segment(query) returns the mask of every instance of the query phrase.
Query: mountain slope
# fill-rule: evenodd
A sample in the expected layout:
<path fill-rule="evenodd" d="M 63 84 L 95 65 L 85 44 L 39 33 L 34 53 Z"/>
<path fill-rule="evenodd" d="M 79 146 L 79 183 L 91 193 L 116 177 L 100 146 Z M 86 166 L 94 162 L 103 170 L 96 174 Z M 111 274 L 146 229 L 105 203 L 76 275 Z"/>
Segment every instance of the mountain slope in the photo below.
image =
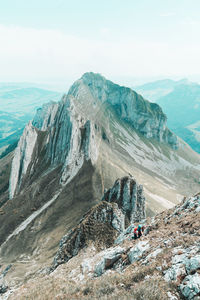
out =
<path fill-rule="evenodd" d="M 10 199 L 2 207 L 0 234 L 0 259 L 2 264 L 14 262 L 15 266 L 14 276 L 18 276 L 22 270 L 26 273 L 29 268 L 34 272 L 52 261 L 63 233 L 75 226 L 80 218 L 94 205 L 99 203 L 105 190 L 111 187 L 117 178 L 132 174 L 136 180 L 144 185 L 144 192 L 147 202 L 147 217 L 171 207 L 181 199 L 182 195 L 199 191 L 200 163 L 200 156 L 181 140 L 176 137 L 166 126 L 166 117 L 159 106 L 148 102 L 131 89 L 119 86 L 107 80 L 102 75 L 91 73 L 85 73 L 70 89 L 67 95 L 64 95 L 60 102 L 47 104 L 37 111 L 35 118 L 26 127 L 15 151 L 12 163 L 9 189 Z M 26 262 L 22 268 L 22 261 Z"/>
<path fill-rule="evenodd" d="M 148 99 L 159 104 L 162 108 L 164 112 L 167 116 L 168 120 L 167 124 L 172 131 L 179 136 L 191 146 L 195 151 L 200 152 L 200 132 L 199 128 L 200 120 L 199 116 L 200 114 L 200 84 L 192 83 L 186 80 L 175 81 L 167 80 L 150 83 L 142 86 L 136 87 L 136 90 Z"/>
<path fill-rule="evenodd" d="M 132 224 L 123 231 L 119 226 L 114 230 L 109 215 L 113 208 L 110 204 L 103 201 L 87 213 L 78 225 L 61 240 L 59 250 L 53 263 L 60 261 L 61 265 L 57 265 L 57 269 L 49 274 L 49 269 L 44 269 L 22 285 L 11 287 L 11 300 L 16 298 L 25 299 L 33 298 L 45 300 L 58 297 L 66 299 L 142 299 L 150 300 L 155 299 L 159 300 L 168 299 L 198 299 L 200 292 L 200 265 L 199 244 L 200 226 L 198 220 L 200 216 L 200 199 L 199 194 L 192 197 L 184 198 L 182 202 L 174 208 L 161 213 L 148 221 L 144 234 L 140 239 L 133 239 L 133 231 L 136 226 Z M 91 241 L 81 246 L 83 239 L 78 239 L 79 234 L 83 234 Z M 114 210 L 119 210 L 118 215 L 120 217 L 120 209 L 118 205 Z M 107 231 L 101 232 L 101 226 L 104 230 L 108 226 Z M 117 232 L 119 236 L 116 240 Z"/>
<path fill-rule="evenodd" d="M 140 94 L 147 99 L 148 99 L 153 102 L 157 102 L 158 99 L 172 92 L 173 92 L 174 88 L 175 88 L 180 85 L 187 85 L 192 83 L 187 80 L 188 79 L 183 79 L 176 81 L 169 79 L 165 79 L 156 81 L 152 82 L 146 83 L 145 84 L 133 87 L 133 89 L 137 91 Z"/>
<path fill-rule="evenodd" d="M 29 84 L 19 84 L 21 83 L 12 84 L 0 83 L 0 105 L 1 109 L 0 114 L 0 153 L 4 151 L 7 147 L 12 145 L 16 143 L 19 139 L 24 128 L 28 121 L 32 119 L 35 114 L 37 108 L 41 107 L 41 105 L 47 102 L 52 101 L 57 101 L 61 98 L 61 94 L 57 92 L 50 91 L 43 89 L 29 86 Z"/>
<path fill-rule="evenodd" d="M 60 93 L 43 89 L 34 87 L 28 87 L 22 88 L 12 89 L 6 90 L 0 87 L 0 102 L 1 110 L 10 113 L 15 113 L 15 115 L 26 115 L 30 117 L 30 115 L 34 116 L 35 110 L 35 109 L 41 106 L 41 104 L 51 101 L 58 101 L 60 98 Z"/>
<path fill-rule="evenodd" d="M 168 125 L 173 131 L 187 142 L 195 151 L 200 152 L 200 116 L 200 85 L 196 84 L 191 85 L 181 85 L 176 87 L 172 92 L 165 96 L 158 99 L 157 102 L 161 106 L 168 117 Z M 176 116 L 178 111 L 178 117 Z"/>
<path fill-rule="evenodd" d="M 8 113 L 3 111 L 0 111 L 0 153 L 4 151 L 8 146 L 18 142 L 19 139 L 22 133 L 27 121 L 25 118 L 21 117 L 16 117 L 15 114 Z"/>

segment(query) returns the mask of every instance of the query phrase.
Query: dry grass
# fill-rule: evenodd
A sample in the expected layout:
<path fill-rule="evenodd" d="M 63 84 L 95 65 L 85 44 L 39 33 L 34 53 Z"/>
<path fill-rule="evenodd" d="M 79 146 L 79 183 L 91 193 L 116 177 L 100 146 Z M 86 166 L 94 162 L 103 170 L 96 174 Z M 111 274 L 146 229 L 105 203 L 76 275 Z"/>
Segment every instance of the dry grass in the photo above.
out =
<path fill-rule="evenodd" d="M 150 247 L 140 261 L 134 263 L 130 265 L 124 264 L 125 268 L 122 274 L 115 271 L 108 272 L 102 276 L 97 278 L 89 278 L 84 282 L 78 281 L 67 280 L 68 276 L 72 270 L 76 271 L 77 267 L 84 258 L 87 253 L 88 257 L 95 255 L 92 251 L 88 253 L 88 249 L 84 249 L 80 255 L 71 260 L 49 276 L 39 278 L 29 281 L 15 292 L 9 300 L 13 300 L 17 299 L 21 300 L 34 299 L 44 300 L 63 299 L 81 299 L 85 300 L 94 299 L 114 299 L 153 300 L 163 300 L 168 299 L 167 292 L 169 291 L 173 294 L 178 294 L 177 291 L 178 282 L 168 283 L 163 280 L 163 271 L 171 267 L 174 247 L 180 247 L 180 255 L 181 253 L 181 248 L 185 248 L 196 243 L 199 239 L 200 230 L 199 221 L 200 214 L 194 213 L 188 213 L 181 215 L 171 216 L 171 212 L 167 211 L 155 217 L 155 221 L 148 236 L 142 236 L 141 240 L 148 240 Z M 163 250 L 156 257 L 150 256 L 148 265 L 142 265 L 146 256 L 159 248 Z M 134 246 L 135 241 L 126 240 L 123 245 L 127 251 Z"/>
<path fill-rule="evenodd" d="M 158 273 L 154 267 L 146 266 L 142 268 L 134 271 L 134 268 L 128 269 L 123 274 L 115 273 L 105 274 L 105 275 L 97 278 L 89 279 L 83 284 L 66 279 L 67 277 L 61 277 L 47 276 L 32 280 L 22 286 L 11 296 L 10 300 L 20 299 L 21 300 L 54 300 L 82 299 L 86 300 L 93 299 L 123 299 L 146 300 L 163 300 L 167 299 L 167 293 L 170 289 L 170 286 L 165 282 L 162 279 L 156 272 Z"/>

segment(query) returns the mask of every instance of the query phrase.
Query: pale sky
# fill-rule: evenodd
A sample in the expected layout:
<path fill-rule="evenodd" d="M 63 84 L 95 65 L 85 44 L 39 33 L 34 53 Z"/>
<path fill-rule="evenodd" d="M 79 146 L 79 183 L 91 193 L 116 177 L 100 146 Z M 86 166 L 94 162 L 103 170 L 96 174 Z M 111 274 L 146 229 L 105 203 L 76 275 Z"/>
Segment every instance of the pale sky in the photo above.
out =
<path fill-rule="evenodd" d="M 0 81 L 64 82 L 68 85 L 78 78 L 85 72 L 89 71 L 98 72 L 112 80 L 133 85 L 141 80 L 157 78 L 167 78 L 178 79 L 186 77 L 192 80 L 200 80 L 200 0 L 80 0 L 0 0 Z"/>

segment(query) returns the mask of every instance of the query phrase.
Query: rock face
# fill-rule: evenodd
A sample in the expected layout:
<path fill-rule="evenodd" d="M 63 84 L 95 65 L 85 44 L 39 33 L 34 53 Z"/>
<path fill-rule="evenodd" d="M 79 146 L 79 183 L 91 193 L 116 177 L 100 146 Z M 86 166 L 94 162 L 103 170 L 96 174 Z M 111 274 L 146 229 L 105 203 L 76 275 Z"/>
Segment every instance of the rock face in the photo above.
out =
<path fill-rule="evenodd" d="M 121 247 L 117 246 L 104 251 L 103 253 L 102 251 L 102 259 L 95 265 L 94 274 L 96 276 L 101 276 L 106 270 L 107 269 L 112 268 L 115 263 L 121 258 L 121 256 L 125 251 L 125 249 Z"/>
<path fill-rule="evenodd" d="M 123 87 L 116 84 L 106 79 L 99 74 L 95 74 L 91 72 L 92 73 L 87 73 L 71 87 L 69 93 L 76 95 L 79 93 L 80 86 L 84 85 L 89 88 L 94 98 L 97 99 L 103 103 L 106 102 L 110 104 L 113 107 L 120 118 L 128 122 L 136 129 L 148 138 L 154 138 L 161 142 L 165 142 L 176 148 L 178 143 L 175 135 L 171 131 L 167 129 L 166 124 L 167 119 L 159 105 L 150 102 L 146 100 L 141 96 L 129 88 Z"/>
<path fill-rule="evenodd" d="M 77 227 L 73 229 L 65 236 L 61 239 L 59 249 L 54 260 L 53 268 L 56 268 L 60 264 L 66 262 L 78 253 L 82 248 L 87 246 L 91 240 L 98 245 L 103 245 L 107 247 L 113 244 L 116 237 L 121 233 L 122 233 L 127 226 L 131 227 L 131 221 L 141 221 L 145 216 L 145 198 L 142 191 L 142 186 L 137 184 L 135 180 L 128 176 L 117 180 L 112 188 L 105 193 L 102 199 L 102 202 L 90 210 L 83 218 Z"/>
<path fill-rule="evenodd" d="M 143 194 L 143 186 L 136 183 L 135 179 L 134 179 L 130 177 L 123 177 L 123 178 L 116 180 L 116 181 L 113 187 L 106 192 L 103 197 L 102 200 L 109 202 L 116 202 L 121 209 L 125 217 L 126 224 L 134 223 L 135 222 L 139 222 L 143 219 L 145 219 L 145 198 Z"/>
<path fill-rule="evenodd" d="M 31 162 L 33 153 L 37 139 L 38 133 L 37 135 L 37 130 L 36 128 L 32 126 L 31 122 L 29 122 L 29 123 L 26 127 L 15 151 L 14 157 L 12 163 L 11 173 L 10 178 L 10 185 L 9 192 L 10 198 L 13 198 L 14 194 L 18 192 L 21 186 L 22 181 L 24 177 Z"/>
<path fill-rule="evenodd" d="M 198 296 L 200 292 L 200 275 L 197 273 L 193 274 L 195 275 L 190 275 L 186 276 L 183 282 L 184 283 L 180 285 L 180 290 L 183 296 L 187 299 L 192 300 L 190 299 L 195 299 L 195 296 L 199 297 Z"/>
<path fill-rule="evenodd" d="M 140 241 L 142 242 L 138 242 L 136 246 L 131 249 L 130 250 L 128 254 L 128 258 L 130 262 L 130 263 L 134 263 L 135 261 L 139 261 L 144 253 L 148 250 L 149 246 L 148 241 Z"/>
<path fill-rule="evenodd" d="M 10 199 L 19 192 L 21 185 L 26 174 L 31 175 L 41 162 L 39 157 L 42 157 L 42 161 L 46 163 L 46 165 L 51 165 L 51 169 L 56 167 L 62 164 L 62 170 L 60 178 L 61 184 L 68 184 L 80 169 L 85 161 L 91 160 L 94 163 L 97 158 L 98 146 L 95 142 L 94 125 L 83 116 L 78 114 L 75 107 L 68 97 L 64 96 L 62 100 L 59 104 L 55 103 L 44 105 L 42 110 L 39 109 L 32 123 L 30 122 L 26 127 L 18 145 L 15 151 L 10 178 Z M 40 147 L 39 151 L 34 151 L 36 144 Z M 29 166 L 29 171 L 27 174 L 28 168 Z"/>
<path fill-rule="evenodd" d="M 79 225 L 70 231 L 67 235 L 63 237 L 60 243 L 59 249 L 54 260 L 53 269 L 54 269 L 59 265 L 66 262 L 74 256 L 77 255 L 80 250 L 88 245 L 89 242 L 92 241 L 99 245 L 110 246 L 113 242 L 117 235 L 117 232 L 123 231 L 123 215 L 118 208 L 116 203 L 112 203 L 102 202 L 90 210 L 83 218 Z"/>

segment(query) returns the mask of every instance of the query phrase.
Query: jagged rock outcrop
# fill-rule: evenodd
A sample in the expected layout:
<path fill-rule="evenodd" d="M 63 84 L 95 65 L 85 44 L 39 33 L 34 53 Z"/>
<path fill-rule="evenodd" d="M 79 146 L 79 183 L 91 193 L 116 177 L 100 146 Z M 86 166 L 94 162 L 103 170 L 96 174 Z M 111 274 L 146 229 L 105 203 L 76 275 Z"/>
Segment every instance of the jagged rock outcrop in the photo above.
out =
<path fill-rule="evenodd" d="M 70 231 L 67 235 L 63 237 L 60 243 L 59 249 L 54 259 L 53 268 L 54 269 L 59 265 L 66 262 L 74 256 L 77 255 L 80 250 L 88 245 L 91 241 L 98 245 L 108 246 L 107 247 L 112 245 L 117 235 L 117 233 L 123 230 L 123 214 L 118 208 L 116 203 L 108 203 L 104 201 L 99 204 L 93 208 L 84 216 L 79 225 Z"/>
<path fill-rule="evenodd" d="M 14 157 L 12 163 L 10 178 L 9 190 L 9 194 L 10 198 L 13 198 L 14 196 L 20 189 L 23 178 L 25 175 L 30 164 L 32 159 L 32 155 L 34 150 L 38 135 L 37 130 L 32 124 L 30 121 L 29 123 L 25 128 L 23 134 L 20 139 L 17 147 L 15 151 Z"/>
<path fill-rule="evenodd" d="M 31 124 L 40 130 L 44 131 L 48 129 L 48 127 L 52 126 L 54 123 L 57 111 L 58 111 L 59 105 L 59 104 L 54 102 L 50 102 L 48 103 L 43 105 L 42 108 L 38 108 L 36 113 Z"/>
<path fill-rule="evenodd" d="M 113 187 L 106 191 L 102 199 L 103 200 L 109 202 L 115 202 L 117 203 L 119 208 L 121 208 L 125 218 L 126 225 L 129 225 L 130 223 L 139 222 L 143 219 L 145 219 L 145 198 L 143 192 L 143 186 L 137 184 L 135 179 L 132 178 L 127 176 L 117 180 L 116 181 Z"/>
<path fill-rule="evenodd" d="M 67 235 L 63 237 L 60 243 L 59 249 L 54 260 L 53 268 L 56 268 L 60 264 L 66 262 L 74 256 L 77 255 L 80 250 L 88 245 L 91 240 L 96 244 L 101 244 L 107 247 L 113 244 L 117 236 L 124 231 L 125 228 L 130 225 L 133 220 L 138 222 L 145 218 L 145 198 L 143 194 L 142 186 L 137 184 L 133 178 L 128 176 L 116 181 L 113 187 L 106 192 L 103 197 L 101 202 L 93 208 L 84 216 L 79 225 L 70 231 Z"/>
<path fill-rule="evenodd" d="M 94 129 L 94 123 L 78 113 L 73 103 L 67 96 L 63 96 L 61 103 L 44 104 L 43 109 L 39 109 L 34 119 L 26 127 L 18 145 L 15 151 L 10 178 L 10 199 L 19 192 L 20 188 L 29 166 L 32 165 L 29 169 L 29 174 L 38 168 L 41 163 L 41 159 L 48 165 L 50 166 L 50 170 L 62 164 L 62 171 L 60 175 L 60 183 L 66 185 L 75 176 L 82 166 L 85 160 L 89 160 L 93 163 L 96 161 L 98 153 L 98 143 L 95 138 Z M 37 144 L 40 149 L 34 154 L 34 149 Z M 40 132 L 45 134 L 41 136 Z"/>

